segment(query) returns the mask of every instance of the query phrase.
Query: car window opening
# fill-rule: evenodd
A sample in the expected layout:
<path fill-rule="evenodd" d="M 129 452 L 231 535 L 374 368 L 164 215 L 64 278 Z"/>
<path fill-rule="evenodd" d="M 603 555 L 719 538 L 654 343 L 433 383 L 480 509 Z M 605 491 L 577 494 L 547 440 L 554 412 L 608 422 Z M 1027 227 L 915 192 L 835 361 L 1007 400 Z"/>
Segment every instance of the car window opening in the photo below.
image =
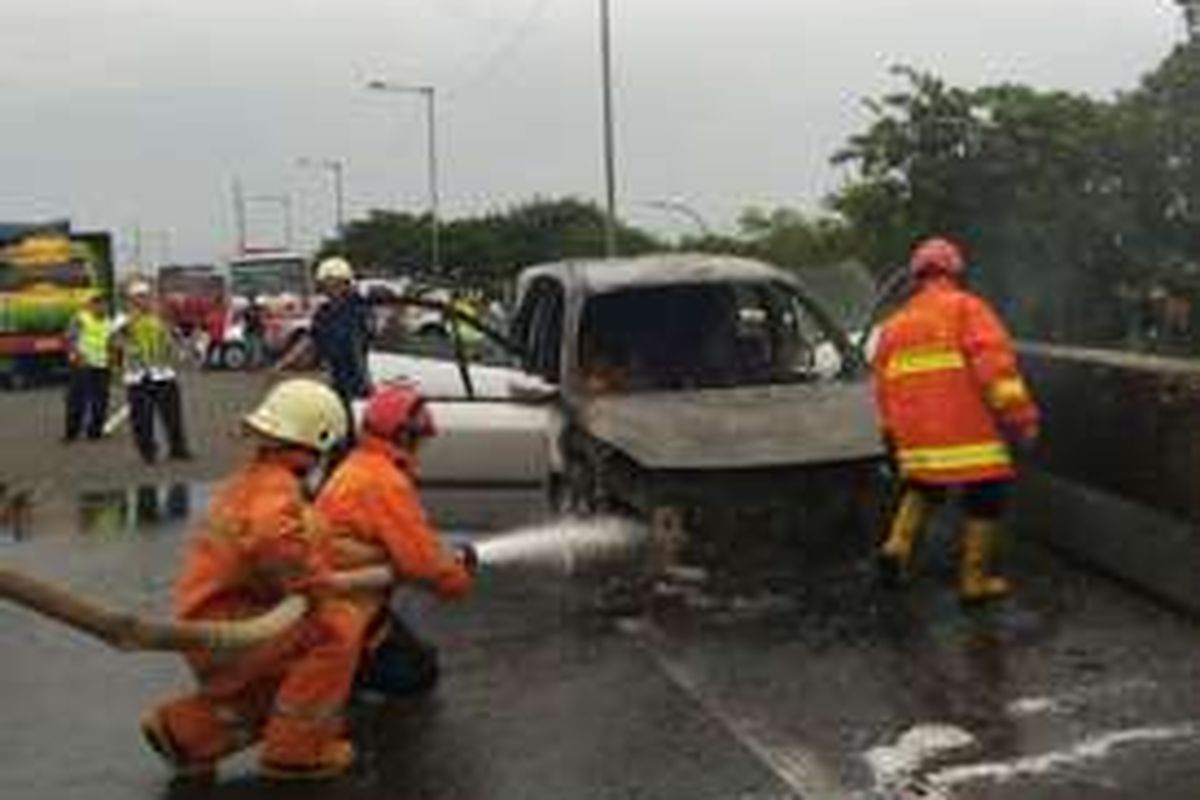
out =
<path fill-rule="evenodd" d="M 687 284 L 616 291 L 595 296 L 585 304 L 580 332 L 579 357 L 586 390 L 598 393 L 710 388 L 795 382 L 831 377 L 840 371 L 840 359 L 815 321 L 785 287 L 767 283 Z"/>

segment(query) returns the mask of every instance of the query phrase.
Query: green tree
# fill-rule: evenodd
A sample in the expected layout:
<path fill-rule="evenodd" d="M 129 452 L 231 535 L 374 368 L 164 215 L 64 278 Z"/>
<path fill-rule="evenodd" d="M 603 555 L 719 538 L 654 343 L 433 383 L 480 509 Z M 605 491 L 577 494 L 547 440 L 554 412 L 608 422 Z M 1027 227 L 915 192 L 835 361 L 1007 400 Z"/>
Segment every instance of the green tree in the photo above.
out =
<path fill-rule="evenodd" d="M 783 207 L 767 209 L 752 206 L 745 209 L 738 218 L 737 231 L 734 235 L 708 234 L 701 236 L 684 237 L 677 249 L 730 254 L 759 259 L 789 269 L 824 266 L 855 259 L 858 255 L 854 232 L 840 217 L 827 215 L 809 216 L 799 210 Z"/>
<path fill-rule="evenodd" d="M 903 263 L 914 241 L 935 232 L 956 238 L 967 246 L 978 282 L 1002 307 L 1024 333 L 1041 336 L 1102 338 L 1107 334 L 1095 309 L 1111 300 L 1112 275 L 1129 259 L 1121 233 L 1133 218 L 1122 190 L 1119 129 L 1113 105 L 1080 95 L 1008 85 L 969 90 L 949 86 L 935 77 L 902 66 L 894 72 L 908 83 L 904 90 L 868 104 L 877 117 L 864 133 L 854 136 L 834 160 L 855 167 L 857 177 L 831 198 L 831 206 L 843 215 L 861 239 L 866 262 L 879 269 Z"/>
<path fill-rule="evenodd" d="M 444 221 L 440 235 L 446 275 L 440 277 L 457 277 L 475 283 L 498 283 L 507 281 L 523 267 L 541 262 L 580 257 L 598 257 L 603 251 L 603 212 L 592 203 L 572 198 L 558 199 L 539 199 L 485 215 Z M 324 242 L 322 253 L 342 252 L 366 274 L 393 275 L 418 275 L 427 271 L 430 233 L 428 216 L 375 210 L 348 225 L 343 239 Z M 661 242 L 640 229 L 618 224 L 618 247 L 624 256 L 666 248 Z"/>

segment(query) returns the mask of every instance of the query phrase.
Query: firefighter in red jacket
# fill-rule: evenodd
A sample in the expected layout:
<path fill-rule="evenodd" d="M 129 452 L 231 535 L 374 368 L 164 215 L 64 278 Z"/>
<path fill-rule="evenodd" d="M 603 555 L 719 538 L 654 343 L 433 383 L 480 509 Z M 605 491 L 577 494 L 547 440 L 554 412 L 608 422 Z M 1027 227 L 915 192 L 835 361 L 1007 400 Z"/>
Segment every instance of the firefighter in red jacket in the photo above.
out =
<path fill-rule="evenodd" d="M 446 600 L 458 600 L 467 594 L 472 586 L 473 551 L 466 547 L 456 550 L 446 546 L 426 517 L 416 485 L 420 447 L 437 432 L 424 398 L 412 385 L 391 382 L 378 388 L 370 397 L 363 412 L 358 441 L 322 488 L 315 505 L 328 524 L 335 565 L 339 570 L 387 564 L 403 583 L 425 589 Z M 437 680 L 436 650 L 419 639 L 401 619 L 388 612 L 388 592 L 361 593 L 353 599 L 359 616 L 363 662 L 360 666 L 359 686 L 393 696 L 431 689 Z"/>
<path fill-rule="evenodd" d="M 1038 436 L 1038 410 L 1018 370 L 1015 354 L 1005 327 L 986 302 L 963 288 L 964 258 L 957 245 L 944 238 L 931 238 L 916 246 L 909 265 L 916 287 L 914 295 L 884 323 L 873 359 L 875 395 L 885 437 L 896 459 L 905 490 L 879 557 L 889 573 L 900 574 L 908 568 L 914 543 L 931 508 L 950 490 L 959 490 L 966 515 L 960 570 L 960 597 L 967 602 L 1002 598 L 1011 589 L 1005 579 L 989 572 L 989 562 L 1015 471 L 1008 441 L 1032 444 Z"/>

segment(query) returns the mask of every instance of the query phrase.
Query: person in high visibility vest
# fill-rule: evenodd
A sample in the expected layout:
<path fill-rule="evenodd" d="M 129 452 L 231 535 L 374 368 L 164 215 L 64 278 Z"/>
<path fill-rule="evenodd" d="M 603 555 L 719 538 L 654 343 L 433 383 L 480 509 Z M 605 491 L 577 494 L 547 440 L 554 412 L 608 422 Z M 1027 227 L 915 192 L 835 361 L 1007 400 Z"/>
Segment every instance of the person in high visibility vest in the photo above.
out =
<path fill-rule="evenodd" d="M 451 302 L 451 324 L 456 335 L 461 342 L 467 356 L 472 357 L 477 355 L 484 342 L 484 333 L 471 322 L 480 322 L 480 313 L 478 305 L 466 296 L 458 296 Z"/>
<path fill-rule="evenodd" d="M 123 380 L 126 387 L 133 438 L 139 454 L 146 464 L 155 464 L 159 455 L 153 429 L 156 411 L 165 426 L 169 457 L 174 460 L 190 460 L 192 456 L 185 436 L 181 393 L 174 363 L 178 360 L 177 348 L 167 323 L 156 310 L 151 286 L 143 280 L 134 280 L 127 288 L 129 315 L 114 331 L 114 340 L 123 363 Z"/>
<path fill-rule="evenodd" d="M 108 409 L 110 372 L 110 341 L 113 325 L 107 310 L 104 296 L 98 292 L 90 296 L 72 319 L 67 332 L 69 373 L 65 402 L 65 426 L 63 442 L 74 442 L 82 431 L 88 439 L 95 440 L 102 437 Z"/>
<path fill-rule="evenodd" d="M 1020 373 L 1008 331 L 989 305 L 964 287 L 965 260 L 957 244 L 939 237 L 922 241 L 913 251 L 909 267 L 917 288 L 911 298 L 884 322 L 873 358 L 874 388 L 885 439 L 895 458 L 905 488 L 879 559 L 887 575 L 902 575 L 909 567 L 915 541 L 932 507 L 952 489 L 960 493 L 966 516 L 962 540 L 959 592 L 965 602 L 1002 598 L 1010 589 L 1008 581 L 988 569 L 1015 472 L 1009 441 L 1032 445 L 1039 434 L 1039 411 Z"/>

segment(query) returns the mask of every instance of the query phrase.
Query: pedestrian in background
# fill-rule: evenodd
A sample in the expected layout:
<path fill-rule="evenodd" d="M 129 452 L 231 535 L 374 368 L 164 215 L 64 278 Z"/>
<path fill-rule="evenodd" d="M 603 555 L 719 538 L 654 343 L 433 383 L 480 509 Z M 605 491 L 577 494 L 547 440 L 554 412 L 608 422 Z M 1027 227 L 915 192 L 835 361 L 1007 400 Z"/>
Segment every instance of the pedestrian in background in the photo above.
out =
<path fill-rule="evenodd" d="M 316 273 L 317 286 L 327 299 L 314 313 L 310 331 L 296 342 L 276 363 L 275 370 L 283 370 L 313 358 L 326 368 L 331 386 L 342 399 L 349 414 L 353 400 L 369 397 L 372 386 L 367 363 L 368 348 L 372 335 L 372 316 L 370 304 L 356 291 L 352 266 L 344 258 L 332 257 L 319 262 Z"/>
<path fill-rule="evenodd" d="M 177 349 L 168 324 L 156 310 L 151 286 L 143 280 L 135 280 L 127 287 L 128 316 L 118 327 L 114 337 L 121 359 L 134 441 L 139 454 L 146 464 L 156 463 L 158 456 L 154 419 L 157 413 L 165 430 L 169 457 L 174 460 L 190 460 L 192 456 L 185 437 L 181 395 L 175 364 L 178 360 Z"/>
<path fill-rule="evenodd" d="M 113 324 L 108 312 L 103 294 L 95 291 L 73 317 L 67 330 L 69 374 L 65 402 L 65 427 L 63 439 L 66 443 L 75 441 L 82 431 L 91 441 L 102 438 L 108 409 L 110 370 L 110 340 Z"/>
<path fill-rule="evenodd" d="M 247 359 L 247 368 L 253 370 L 260 368 L 266 359 L 266 349 L 265 345 L 266 333 L 264 309 L 257 294 L 252 294 L 241 314 L 243 337 L 246 345 Z"/>
<path fill-rule="evenodd" d="M 204 322 L 205 345 L 201 361 L 203 367 L 213 369 L 220 368 L 222 364 L 222 356 L 225 344 L 227 310 L 223 301 L 216 301 L 205 311 Z"/>
<path fill-rule="evenodd" d="M 881 563 L 889 573 L 898 574 L 908 569 L 915 540 L 932 507 L 952 491 L 959 493 L 967 516 L 961 544 L 960 597 L 969 602 L 1003 597 L 1011 588 L 1004 578 L 990 573 L 989 563 L 1015 473 L 1008 438 L 1031 446 L 1038 436 L 1039 413 L 1018 370 L 1015 354 L 1005 327 L 986 302 L 963 287 L 965 261 L 958 247 L 944 238 L 924 240 L 914 251 L 909 266 L 917 288 L 913 296 L 883 324 L 873 362 L 874 384 L 884 436 L 897 461 L 905 490 L 880 555 Z"/>

